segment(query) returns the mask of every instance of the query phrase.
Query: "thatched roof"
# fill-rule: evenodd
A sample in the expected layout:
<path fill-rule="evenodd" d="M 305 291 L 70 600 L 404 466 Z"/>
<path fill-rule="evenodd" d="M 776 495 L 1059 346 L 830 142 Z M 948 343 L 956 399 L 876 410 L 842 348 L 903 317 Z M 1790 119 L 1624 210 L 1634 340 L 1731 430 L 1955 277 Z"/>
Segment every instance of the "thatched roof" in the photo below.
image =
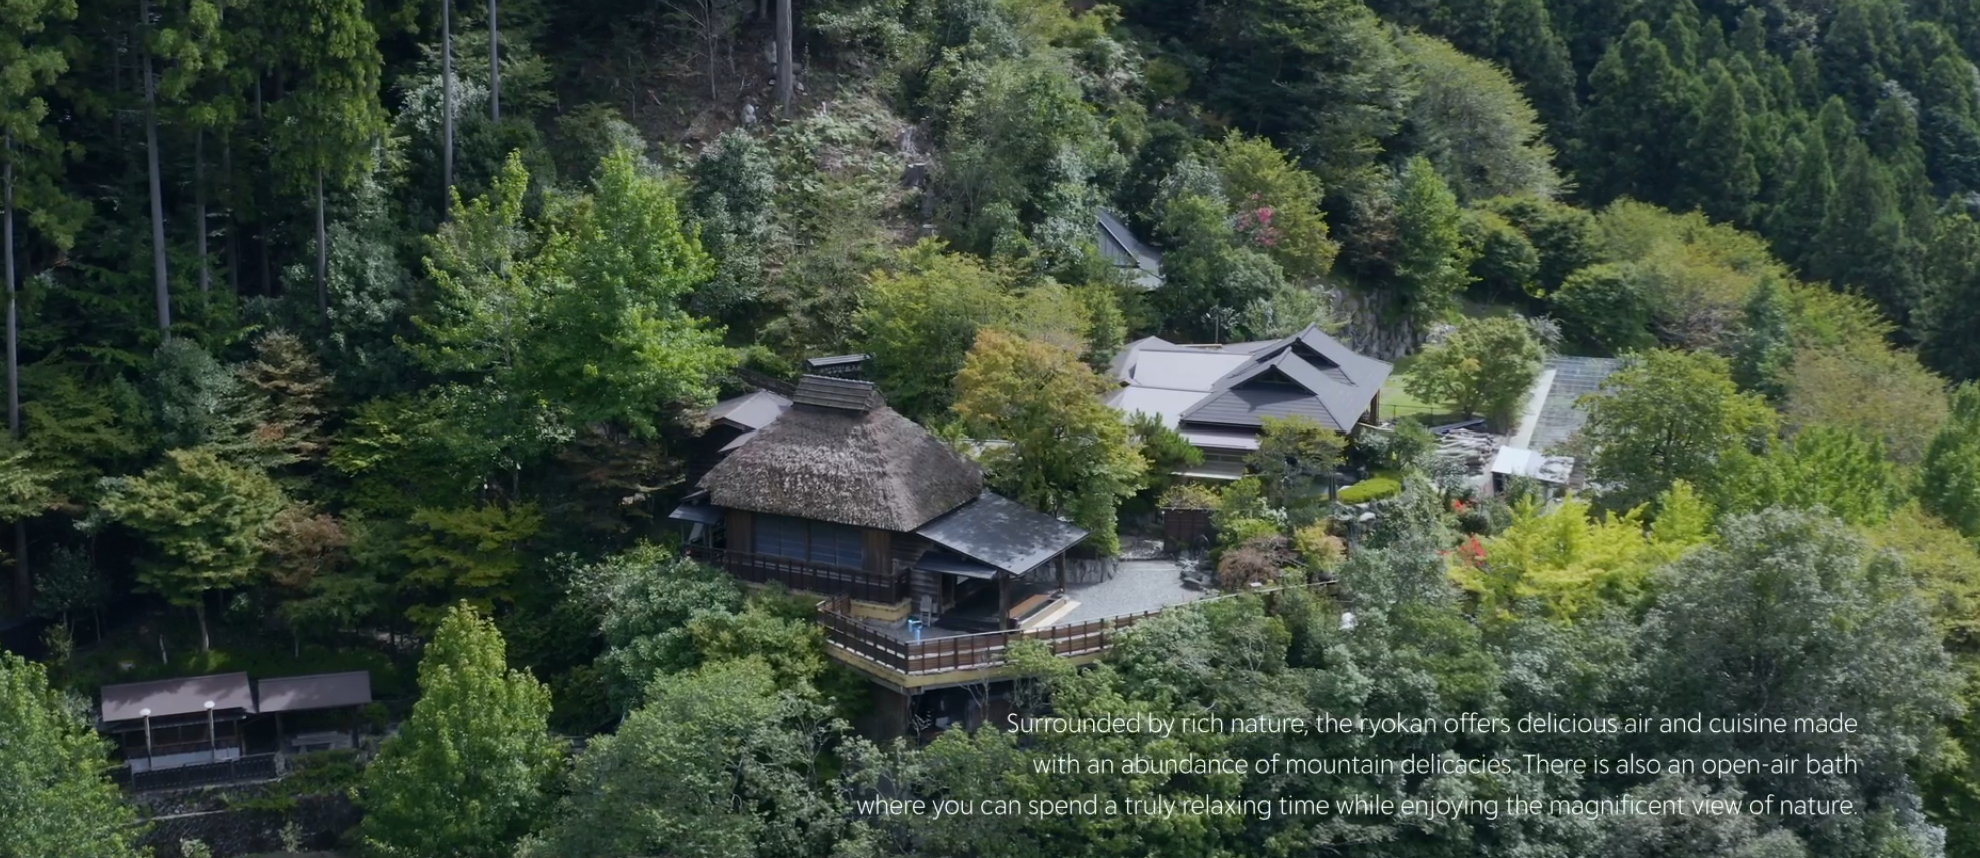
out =
<path fill-rule="evenodd" d="M 808 375 L 801 383 L 792 408 L 716 465 L 700 482 L 716 506 L 908 533 L 977 497 L 984 490 L 981 469 L 916 424 L 879 402 L 879 397 L 850 389 L 863 383 L 832 379 L 825 385 Z"/>

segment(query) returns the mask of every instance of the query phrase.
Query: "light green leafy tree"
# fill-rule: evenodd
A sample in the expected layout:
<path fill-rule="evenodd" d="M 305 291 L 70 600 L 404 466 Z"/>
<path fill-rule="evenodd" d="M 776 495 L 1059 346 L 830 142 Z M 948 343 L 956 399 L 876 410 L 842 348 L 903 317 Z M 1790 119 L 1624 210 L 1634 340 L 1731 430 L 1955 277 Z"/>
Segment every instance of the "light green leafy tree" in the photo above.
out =
<path fill-rule="evenodd" d="M 0 855 L 28 858 L 139 858 L 138 840 L 142 833 L 137 814 L 107 776 L 112 765 L 108 757 L 109 742 L 96 733 L 86 716 L 86 705 L 50 687 L 44 667 L 0 650 L 0 723 L 5 723 L 8 739 L 0 744 Z"/>
<path fill-rule="evenodd" d="M 1070 350 L 992 329 L 979 333 L 957 378 L 955 413 L 976 437 L 1010 442 L 1010 446 L 990 449 L 983 455 L 993 483 L 1019 501 L 1069 520 L 1090 532 L 1092 544 L 1108 553 L 1118 551 L 1117 514 L 1118 504 L 1142 488 L 1147 464 L 1121 416 L 1100 399 L 1111 385 Z"/>
<path fill-rule="evenodd" d="M 620 148 L 601 162 L 591 197 L 574 205 L 554 228 L 544 248 L 545 275 L 555 277 L 546 294 L 541 325 L 533 334 L 525 375 L 531 390 L 548 400 L 564 402 L 579 425 L 613 420 L 645 438 L 658 433 L 664 415 L 698 410 L 714 403 L 716 377 L 734 365 L 736 355 L 722 345 L 722 331 L 689 315 L 682 307 L 693 289 L 711 276 L 714 268 L 695 237 L 683 231 L 676 184 L 643 167 L 634 151 Z"/>
<path fill-rule="evenodd" d="M 460 600 L 481 610 L 492 610 L 495 604 L 513 599 L 518 583 L 515 579 L 529 559 L 523 548 L 543 528 L 544 518 L 534 504 L 520 504 L 508 507 L 493 504 L 457 509 L 419 508 L 409 519 L 414 528 L 404 543 L 405 558 L 413 564 L 405 583 L 441 595 L 444 603 Z M 417 604 L 407 609 L 407 617 L 424 624 L 441 620 L 450 609 Z"/>
<path fill-rule="evenodd" d="M 386 741 L 364 775 L 362 794 L 366 814 L 360 831 L 367 849 L 381 856 L 506 858 L 546 810 L 548 789 L 562 765 L 562 747 L 548 732 L 549 690 L 525 672 L 508 668 L 504 640 L 492 622 L 464 604 L 449 609 L 422 658 L 419 677 L 420 699 L 398 733 Z"/>
<path fill-rule="evenodd" d="M 200 625 L 202 652 L 211 649 L 206 619 L 206 593 L 234 589 L 250 583 L 256 575 L 271 527 L 288 502 L 279 486 L 265 473 L 225 461 L 208 448 L 167 451 L 165 461 L 137 477 L 105 478 L 97 512 L 103 517 L 123 523 L 144 537 L 152 550 L 138 561 L 138 581 L 145 587 L 164 596 L 172 604 L 193 609 Z"/>
<path fill-rule="evenodd" d="M 1774 414 L 1756 394 L 1741 393 L 1733 383 L 1726 360 L 1709 354 L 1659 350 L 1643 353 L 1604 382 L 1601 391 L 1584 399 L 1590 417 L 1583 431 L 1594 449 L 1592 478 L 1602 485 L 1604 504 L 1613 509 L 1628 509 L 1653 499 L 1678 479 L 1702 486 L 1718 486 L 1725 476 L 1718 470 L 1749 454 L 1748 443 L 1771 428 Z"/>
<path fill-rule="evenodd" d="M 1462 413 L 1481 415 L 1502 431 L 1511 427 L 1539 375 L 1545 360 L 1545 350 L 1528 323 L 1517 317 L 1464 318 L 1443 340 L 1424 349 L 1404 380 L 1406 391 L 1424 401 L 1448 403 Z"/>
<path fill-rule="evenodd" d="M 943 412 L 953 400 L 952 384 L 980 330 L 1009 319 L 1012 307 L 1006 279 L 970 256 L 947 252 L 939 242 L 925 241 L 900 253 L 894 270 L 874 272 L 855 319 L 861 349 L 872 355 L 874 377 L 892 406 L 910 417 L 927 418 Z"/>

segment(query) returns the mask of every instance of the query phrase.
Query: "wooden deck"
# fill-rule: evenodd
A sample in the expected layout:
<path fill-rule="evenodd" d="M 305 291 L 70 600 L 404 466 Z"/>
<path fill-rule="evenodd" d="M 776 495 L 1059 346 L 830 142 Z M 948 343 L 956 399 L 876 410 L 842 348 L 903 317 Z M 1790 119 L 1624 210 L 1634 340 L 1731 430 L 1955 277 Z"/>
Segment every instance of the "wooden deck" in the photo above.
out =
<path fill-rule="evenodd" d="M 852 614 L 850 599 L 838 596 L 819 603 L 817 621 L 824 627 L 831 655 L 886 685 L 904 691 L 1006 678 L 1011 674 L 1007 656 L 1011 645 L 1031 639 L 1046 644 L 1055 656 L 1079 662 L 1094 661 L 1114 645 L 1122 631 L 1165 610 L 1251 594 L 1237 593 L 1148 611 L 1038 628 L 930 638 L 904 641 L 860 621 Z M 1307 589 L 1324 590 L 1331 587 L 1332 581 L 1301 585 Z M 1253 592 L 1272 593 L 1284 588 Z"/>

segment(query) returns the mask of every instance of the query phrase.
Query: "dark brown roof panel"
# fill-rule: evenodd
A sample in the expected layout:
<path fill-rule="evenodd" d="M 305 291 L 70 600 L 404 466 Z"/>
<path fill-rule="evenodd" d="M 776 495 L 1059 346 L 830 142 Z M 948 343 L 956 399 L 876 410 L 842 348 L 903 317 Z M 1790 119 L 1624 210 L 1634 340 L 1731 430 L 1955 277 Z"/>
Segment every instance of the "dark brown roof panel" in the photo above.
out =
<path fill-rule="evenodd" d="M 102 703 L 99 716 L 104 723 L 144 718 L 144 710 L 149 709 L 152 718 L 203 712 L 205 701 L 214 701 L 216 711 L 239 709 L 252 714 L 257 711 L 246 673 L 221 674 L 104 686 L 101 691 Z"/>
<path fill-rule="evenodd" d="M 269 679 L 259 681 L 260 712 L 266 713 L 323 709 L 363 705 L 372 701 L 369 671 L 350 672 Z"/>

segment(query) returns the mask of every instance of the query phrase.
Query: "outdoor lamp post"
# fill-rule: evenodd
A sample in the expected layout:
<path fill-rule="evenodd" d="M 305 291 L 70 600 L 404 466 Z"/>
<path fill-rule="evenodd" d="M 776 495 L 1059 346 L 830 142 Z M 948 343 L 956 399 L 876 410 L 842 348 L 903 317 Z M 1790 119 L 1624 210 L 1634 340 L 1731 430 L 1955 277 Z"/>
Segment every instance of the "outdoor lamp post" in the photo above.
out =
<path fill-rule="evenodd" d="M 151 769 L 153 760 L 153 747 L 150 720 L 152 709 L 144 708 L 139 712 L 144 721 L 144 729 L 147 754 L 147 771 Z"/>
<path fill-rule="evenodd" d="M 209 754 L 210 762 L 217 762 L 217 743 L 214 718 L 215 702 L 210 700 L 203 702 L 208 717 L 209 727 Z"/>

